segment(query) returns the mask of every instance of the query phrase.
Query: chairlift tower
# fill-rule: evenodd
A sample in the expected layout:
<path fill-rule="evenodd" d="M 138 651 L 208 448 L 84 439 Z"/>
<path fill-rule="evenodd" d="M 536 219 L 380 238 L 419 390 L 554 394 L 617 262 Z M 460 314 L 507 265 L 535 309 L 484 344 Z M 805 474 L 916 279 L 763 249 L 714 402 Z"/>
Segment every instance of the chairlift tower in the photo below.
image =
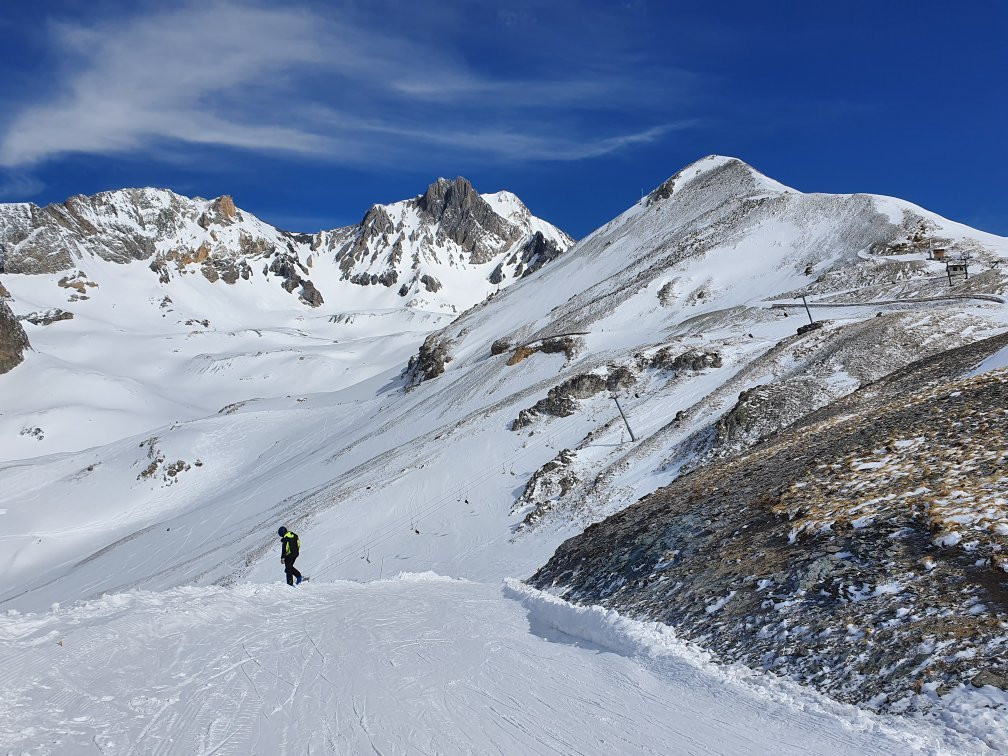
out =
<path fill-rule="evenodd" d="M 968 253 L 964 253 L 963 257 L 959 261 L 951 260 L 946 260 L 946 270 L 950 287 L 954 286 L 953 277 L 962 275 L 964 280 L 968 280 L 968 262 L 969 260 Z"/>

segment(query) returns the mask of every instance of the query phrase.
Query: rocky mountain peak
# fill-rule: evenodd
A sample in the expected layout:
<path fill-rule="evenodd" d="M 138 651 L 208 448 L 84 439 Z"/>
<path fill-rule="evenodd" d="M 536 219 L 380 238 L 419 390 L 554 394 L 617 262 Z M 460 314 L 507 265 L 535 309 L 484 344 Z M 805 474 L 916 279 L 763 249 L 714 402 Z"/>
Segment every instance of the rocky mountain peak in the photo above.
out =
<path fill-rule="evenodd" d="M 211 202 L 207 211 L 202 214 L 199 220 L 199 225 L 205 229 L 212 225 L 229 225 L 242 219 L 230 195 L 222 195 Z"/>
<path fill-rule="evenodd" d="M 469 181 L 463 177 L 457 177 L 453 180 L 440 178 L 430 185 L 418 201 L 418 207 L 436 220 L 440 220 L 445 214 L 453 211 L 465 213 L 477 208 L 480 204 L 485 202 Z"/>
<path fill-rule="evenodd" d="M 233 199 L 230 195 L 222 195 L 213 201 L 211 205 L 211 209 L 224 219 L 228 221 L 232 221 L 236 219 L 237 215 L 237 211 Z"/>
<path fill-rule="evenodd" d="M 377 204 L 371 207 L 366 213 L 360 224 L 361 228 L 369 232 L 377 234 L 384 234 L 391 233 L 395 225 L 385 205 Z"/>
<path fill-rule="evenodd" d="M 469 254 L 470 262 L 477 265 L 488 262 L 501 247 L 519 236 L 521 232 L 519 228 L 498 214 L 465 177 L 458 177 L 452 181 L 441 178 L 429 186 L 425 193 L 415 201 L 421 213 L 439 225 L 442 233 L 457 243 Z"/>
<path fill-rule="evenodd" d="M 668 199 L 685 191 L 692 193 L 718 193 L 726 199 L 733 197 L 742 197 L 760 193 L 790 191 L 789 187 L 767 177 L 745 162 L 737 158 L 718 155 L 709 155 L 686 166 L 664 182 L 647 196 L 647 204 L 651 205 Z"/>

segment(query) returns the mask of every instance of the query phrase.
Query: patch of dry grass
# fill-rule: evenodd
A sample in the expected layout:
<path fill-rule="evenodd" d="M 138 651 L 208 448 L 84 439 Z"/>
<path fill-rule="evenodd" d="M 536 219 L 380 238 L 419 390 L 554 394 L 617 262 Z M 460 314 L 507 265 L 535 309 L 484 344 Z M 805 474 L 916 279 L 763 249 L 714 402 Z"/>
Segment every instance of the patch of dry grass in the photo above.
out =
<path fill-rule="evenodd" d="M 828 464 L 819 465 L 811 474 L 791 484 L 771 509 L 792 519 L 791 537 L 847 527 L 872 527 L 908 510 L 915 516 L 926 518 L 936 546 L 957 546 L 971 552 L 982 546 L 994 554 L 1008 550 L 1008 407 L 960 400 L 964 395 L 997 384 L 1008 384 L 1008 371 L 996 371 L 947 387 L 933 389 L 908 398 L 902 410 L 921 408 L 919 413 L 910 412 L 912 422 L 894 429 L 883 447 L 849 453 Z"/>

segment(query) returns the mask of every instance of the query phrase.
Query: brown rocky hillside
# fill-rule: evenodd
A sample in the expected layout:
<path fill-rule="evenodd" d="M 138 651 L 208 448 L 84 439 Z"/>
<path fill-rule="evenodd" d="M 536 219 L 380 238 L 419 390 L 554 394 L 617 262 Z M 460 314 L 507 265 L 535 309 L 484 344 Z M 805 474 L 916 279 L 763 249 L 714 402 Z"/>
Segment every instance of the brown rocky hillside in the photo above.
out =
<path fill-rule="evenodd" d="M 1008 370 L 962 378 L 987 356 L 1008 344 L 1005 334 L 921 360 L 817 411 L 732 460 L 710 463 L 566 542 L 529 581 L 538 588 L 562 587 L 568 601 L 602 604 L 635 617 L 662 621 L 730 661 L 741 661 L 810 683 L 842 699 L 899 709 L 960 684 L 1008 686 Z"/>

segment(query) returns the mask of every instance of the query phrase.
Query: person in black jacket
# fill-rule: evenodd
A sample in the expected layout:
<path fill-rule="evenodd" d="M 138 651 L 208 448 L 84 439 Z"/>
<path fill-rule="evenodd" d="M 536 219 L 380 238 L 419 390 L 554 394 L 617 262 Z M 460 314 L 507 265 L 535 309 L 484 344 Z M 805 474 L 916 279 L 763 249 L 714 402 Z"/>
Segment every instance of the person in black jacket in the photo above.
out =
<path fill-rule="evenodd" d="M 284 564 L 287 584 L 292 586 L 301 584 L 303 578 L 300 572 L 294 567 L 294 563 L 299 554 L 299 538 L 297 534 L 290 531 L 282 525 L 278 530 L 278 534 L 281 540 L 281 562 Z"/>

